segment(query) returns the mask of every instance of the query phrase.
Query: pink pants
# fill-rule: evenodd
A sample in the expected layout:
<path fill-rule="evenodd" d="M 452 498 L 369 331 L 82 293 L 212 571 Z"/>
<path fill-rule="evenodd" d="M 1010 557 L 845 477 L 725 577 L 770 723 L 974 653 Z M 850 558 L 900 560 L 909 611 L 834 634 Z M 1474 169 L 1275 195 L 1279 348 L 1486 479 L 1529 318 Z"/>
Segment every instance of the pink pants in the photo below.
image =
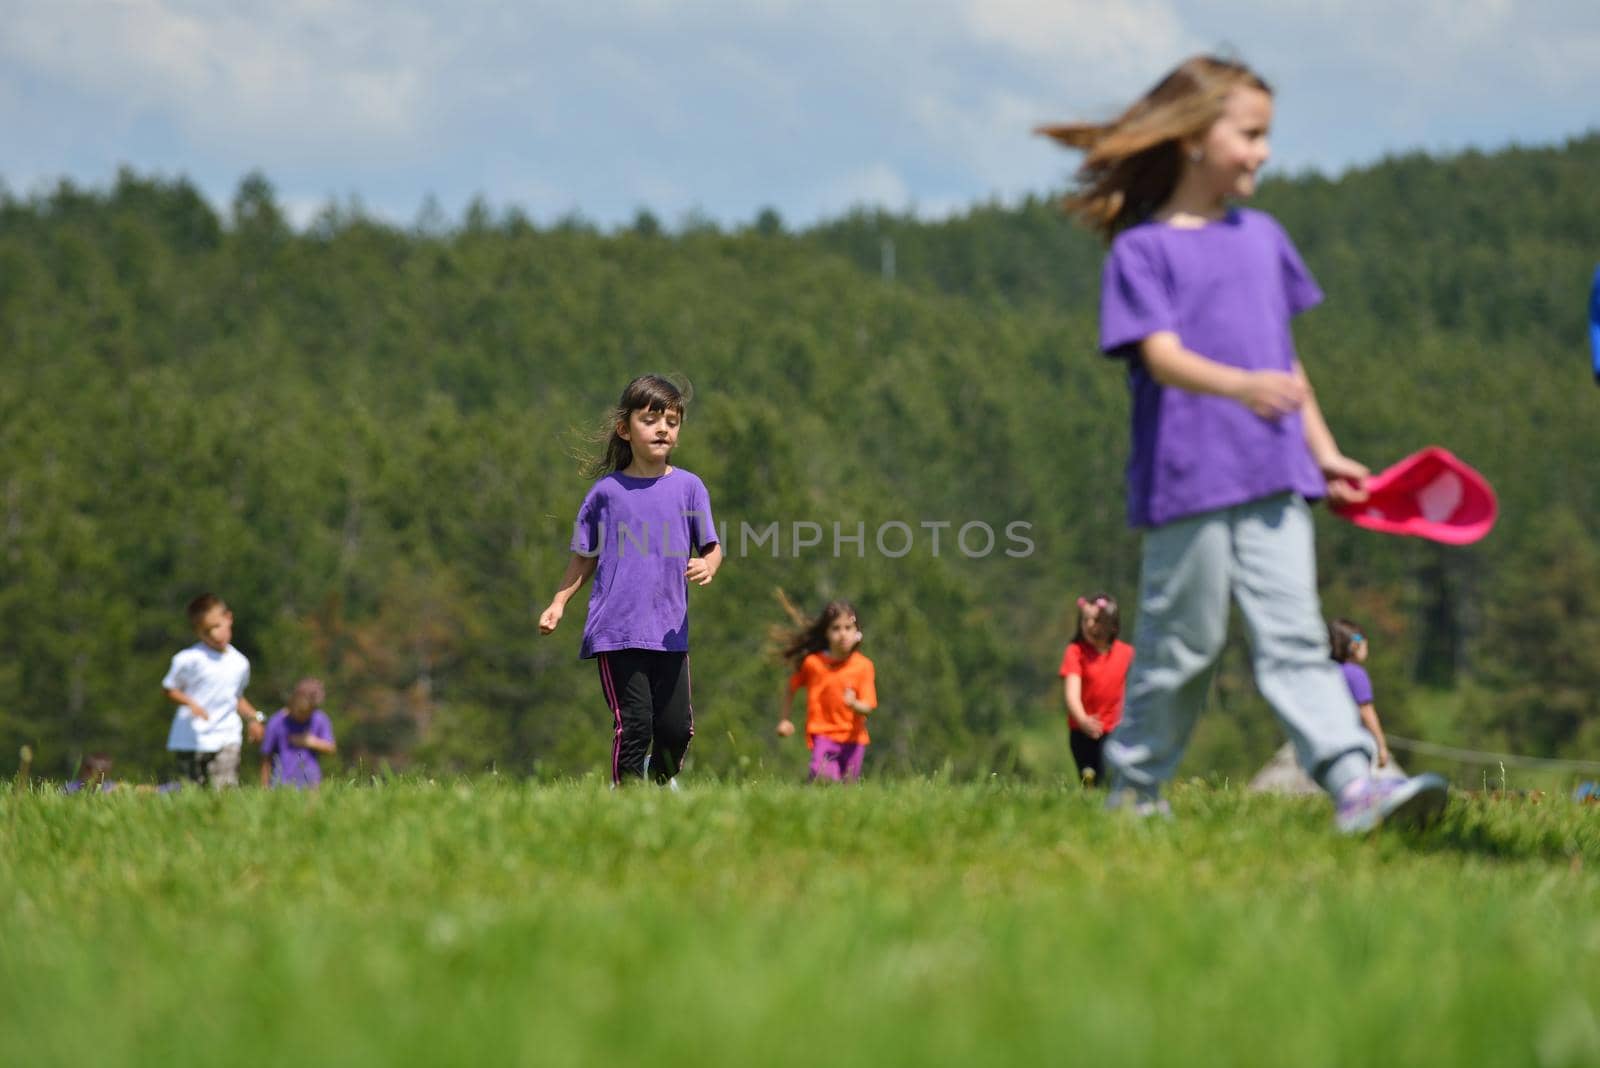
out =
<path fill-rule="evenodd" d="M 840 742 L 818 735 L 810 739 L 813 744 L 809 773 L 810 781 L 824 779 L 839 782 L 852 782 L 859 779 L 866 747 L 866 743 L 852 743 Z"/>

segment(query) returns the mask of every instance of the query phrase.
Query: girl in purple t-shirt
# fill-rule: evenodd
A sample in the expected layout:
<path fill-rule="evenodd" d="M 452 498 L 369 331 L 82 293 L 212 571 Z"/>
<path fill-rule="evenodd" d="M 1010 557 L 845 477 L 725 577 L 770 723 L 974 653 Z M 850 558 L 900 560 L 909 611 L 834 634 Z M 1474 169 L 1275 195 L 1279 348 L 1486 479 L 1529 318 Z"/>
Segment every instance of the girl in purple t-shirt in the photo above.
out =
<path fill-rule="evenodd" d="M 1376 710 L 1373 686 L 1364 665 L 1369 653 L 1369 642 L 1360 626 L 1347 618 L 1336 618 L 1328 624 L 1331 658 L 1338 664 L 1358 709 L 1362 723 L 1375 740 L 1377 747 L 1376 765 L 1381 769 L 1390 767 L 1391 758 L 1385 735 Z"/>
<path fill-rule="evenodd" d="M 581 645 L 581 658 L 597 660 L 602 690 L 614 721 L 611 768 L 613 785 L 644 777 L 647 767 L 656 783 L 668 784 L 679 771 L 693 732 L 688 645 L 687 584 L 709 585 L 723 560 L 706 488 L 694 474 L 668 464 L 688 404 L 684 391 L 666 378 L 646 374 L 629 383 L 598 436 L 603 452 L 591 467 L 599 477 L 580 506 L 570 547 L 572 555 L 557 592 L 538 620 L 542 635 L 557 628 L 568 602 L 590 578 L 595 579 Z"/>
<path fill-rule="evenodd" d="M 318 755 L 337 752 L 330 720 L 320 706 L 325 698 L 324 686 L 317 678 L 304 678 L 297 683 L 286 706 L 268 719 L 262 743 L 261 786 L 286 786 L 298 788 L 317 788 L 323 780 Z"/>
<path fill-rule="evenodd" d="M 1140 813 L 1166 812 L 1159 790 L 1178 765 L 1226 639 L 1230 599 L 1237 600 L 1248 627 L 1258 685 L 1291 737 L 1301 766 L 1337 801 L 1336 824 L 1344 832 L 1366 831 L 1388 818 L 1419 822 L 1440 810 L 1446 786 L 1436 775 L 1394 782 L 1373 776 L 1374 749 L 1329 652 L 1318 596 L 1309 499 L 1364 500 L 1366 467 L 1343 455 L 1325 422 L 1293 344 L 1291 319 L 1321 301 L 1320 290 L 1287 235 L 1270 216 L 1231 205 L 1253 194 L 1267 155 L 1274 100 L 1266 81 L 1238 62 L 1200 55 L 1184 62 L 1114 121 L 1046 127 L 1041 131 L 1087 154 L 1068 208 L 1111 242 L 1101 293 L 1101 349 L 1126 362 L 1133 404 L 1127 505 L 1131 525 L 1145 529 L 1137 630 L 1123 723 L 1104 749 L 1113 775 L 1112 804 L 1132 802 Z"/>

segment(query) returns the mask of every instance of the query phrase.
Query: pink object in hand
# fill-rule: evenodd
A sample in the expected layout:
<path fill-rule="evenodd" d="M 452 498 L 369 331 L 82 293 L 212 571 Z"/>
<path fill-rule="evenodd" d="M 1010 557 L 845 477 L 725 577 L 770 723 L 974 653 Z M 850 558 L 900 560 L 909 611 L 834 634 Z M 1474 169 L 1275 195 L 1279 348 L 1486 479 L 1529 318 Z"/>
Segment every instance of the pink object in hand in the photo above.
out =
<path fill-rule="evenodd" d="M 1493 489 L 1480 473 L 1443 448 L 1430 445 L 1366 480 L 1368 499 L 1360 504 L 1331 506 L 1333 512 L 1357 525 L 1378 532 L 1421 537 L 1446 544 L 1465 545 L 1478 541 L 1492 529 L 1497 516 L 1497 501 Z"/>

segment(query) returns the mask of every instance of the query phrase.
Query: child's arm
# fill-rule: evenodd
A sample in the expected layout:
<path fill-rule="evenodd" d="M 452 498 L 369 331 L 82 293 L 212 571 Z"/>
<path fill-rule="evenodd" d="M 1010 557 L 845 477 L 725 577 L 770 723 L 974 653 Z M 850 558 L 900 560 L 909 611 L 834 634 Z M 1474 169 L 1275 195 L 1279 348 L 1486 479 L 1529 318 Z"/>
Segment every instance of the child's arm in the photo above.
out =
<path fill-rule="evenodd" d="M 720 544 L 713 544 L 710 550 L 700 557 L 692 558 L 688 563 L 685 573 L 688 580 L 702 586 L 709 585 L 722 564 L 723 556 Z"/>
<path fill-rule="evenodd" d="M 1294 412 L 1306 402 L 1307 384 L 1303 375 L 1271 371 L 1249 371 L 1224 364 L 1187 349 L 1174 331 L 1157 331 L 1139 342 L 1139 351 L 1147 370 L 1157 383 L 1191 392 L 1226 397 L 1244 405 L 1261 418 L 1271 419 Z"/>
<path fill-rule="evenodd" d="M 291 735 L 289 740 L 293 744 L 322 753 L 331 754 L 336 752 L 336 744 L 331 740 L 322 738 L 307 731 L 295 735 Z"/>
<path fill-rule="evenodd" d="M 1077 729 L 1091 738 L 1098 738 L 1104 733 L 1099 722 L 1088 716 L 1082 704 L 1082 676 L 1074 674 L 1070 674 L 1064 677 L 1064 697 L 1070 723 Z"/>
<path fill-rule="evenodd" d="M 261 758 L 260 769 L 260 785 L 264 788 L 269 788 L 271 784 L 271 777 L 276 755 L 282 743 L 282 734 L 274 733 L 272 737 L 265 740 L 258 750 Z"/>
<path fill-rule="evenodd" d="M 875 711 L 876 705 L 867 703 L 859 698 L 854 689 L 846 688 L 842 695 L 844 703 L 859 715 L 867 715 Z"/>
<path fill-rule="evenodd" d="M 842 695 L 845 704 L 858 715 L 867 716 L 878 708 L 875 680 L 875 668 L 868 662 L 860 680 L 861 684 L 860 694 L 852 687 L 845 688 Z M 859 645 L 859 637 L 855 644 Z"/>
<path fill-rule="evenodd" d="M 1368 495 L 1362 482 L 1370 473 L 1366 467 L 1342 454 L 1322 414 L 1313 389 L 1301 363 L 1296 359 L 1295 374 L 1305 386 L 1305 399 L 1302 411 L 1304 436 L 1308 447 L 1328 483 L 1329 498 L 1335 503 L 1355 504 L 1366 500 Z"/>
<path fill-rule="evenodd" d="M 795 726 L 790 717 L 790 713 L 795 695 L 802 687 L 796 686 L 792 681 L 785 684 L 779 707 L 779 718 L 776 730 L 780 737 L 790 737 L 795 731 Z"/>
<path fill-rule="evenodd" d="M 261 715 L 255 707 L 244 695 L 240 694 L 237 700 L 238 713 L 245 725 L 248 739 L 251 743 L 259 743 L 264 736 L 264 727 Z"/>
<path fill-rule="evenodd" d="M 1387 766 L 1391 759 L 1385 736 L 1378 718 L 1374 703 L 1368 702 L 1358 705 L 1360 715 L 1364 725 L 1376 740 L 1378 747 L 1377 763 L 1379 767 Z"/>
<path fill-rule="evenodd" d="M 598 556 L 586 556 L 575 553 L 571 556 L 560 585 L 549 605 L 539 617 L 540 634 L 550 634 L 556 629 L 563 615 L 566 604 L 594 574 L 598 564 Z"/>
<path fill-rule="evenodd" d="M 169 688 L 163 687 L 163 693 L 168 699 L 176 704 L 188 707 L 193 715 L 203 720 L 209 720 L 209 715 L 204 708 L 185 693 L 175 688 Z"/>

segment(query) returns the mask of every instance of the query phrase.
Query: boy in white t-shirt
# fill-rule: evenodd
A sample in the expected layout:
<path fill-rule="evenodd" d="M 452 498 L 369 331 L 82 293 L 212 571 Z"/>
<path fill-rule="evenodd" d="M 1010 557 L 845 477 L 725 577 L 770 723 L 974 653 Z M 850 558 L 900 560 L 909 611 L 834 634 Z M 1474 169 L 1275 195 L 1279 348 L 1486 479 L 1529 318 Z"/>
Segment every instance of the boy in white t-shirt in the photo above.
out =
<path fill-rule="evenodd" d="M 233 614 L 218 596 L 207 593 L 194 598 L 188 605 L 188 617 L 200 641 L 176 654 L 162 683 L 165 696 L 178 705 L 170 728 L 167 746 L 177 761 L 180 777 L 219 789 L 237 785 L 245 722 L 252 744 L 263 737 L 262 715 L 243 695 L 250 676 L 249 660 L 231 645 Z"/>

